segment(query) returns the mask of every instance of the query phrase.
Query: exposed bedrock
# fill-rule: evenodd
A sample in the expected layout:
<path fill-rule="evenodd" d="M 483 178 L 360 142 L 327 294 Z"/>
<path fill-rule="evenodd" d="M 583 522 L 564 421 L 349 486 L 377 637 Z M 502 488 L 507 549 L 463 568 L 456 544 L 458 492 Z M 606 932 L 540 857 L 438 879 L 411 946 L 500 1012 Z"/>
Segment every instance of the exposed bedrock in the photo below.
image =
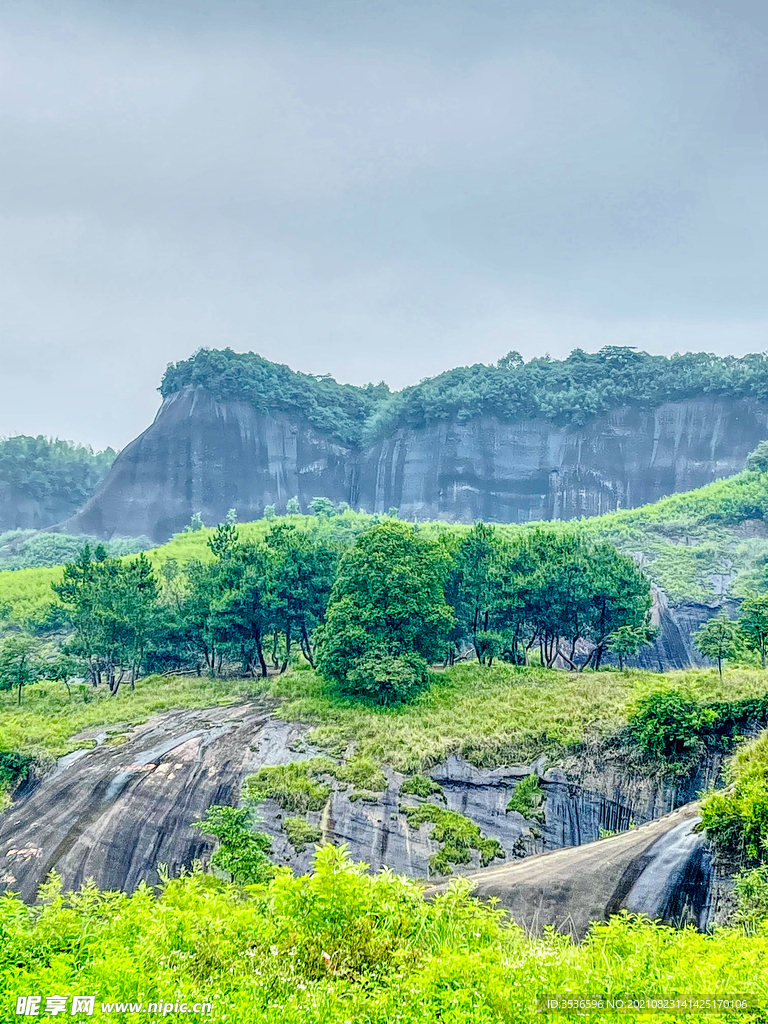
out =
<path fill-rule="evenodd" d="M 100 887 L 133 890 L 142 879 L 157 882 L 157 864 L 166 864 L 172 875 L 198 858 L 205 863 L 213 850 L 212 841 L 192 826 L 212 803 L 237 803 L 244 777 L 262 766 L 285 763 L 312 755 L 306 744 L 306 726 L 277 719 L 264 704 L 245 702 L 207 709 L 168 712 L 123 734 L 91 734 L 98 746 L 62 757 L 53 772 L 19 790 L 11 807 L 0 816 L 0 888 L 13 889 L 32 901 L 42 880 L 55 868 L 69 889 L 92 877 Z M 719 773 L 717 756 L 703 763 L 698 773 L 677 789 L 663 779 L 629 775 L 618 766 L 575 764 L 567 770 L 535 764 L 481 770 L 452 755 L 431 773 L 445 794 L 431 799 L 471 818 L 487 837 L 499 840 L 508 863 L 545 851 L 591 844 L 605 830 L 622 830 L 661 817 L 688 800 Z M 429 857 L 441 848 L 431 837 L 432 825 L 411 829 L 400 807 L 417 799 L 399 794 L 403 776 L 388 769 L 386 790 L 375 802 L 351 801 L 349 792 L 336 786 L 324 810 L 308 815 L 327 841 L 347 844 L 352 858 L 418 878 L 429 878 Z M 261 826 L 272 835 L 275 859 L 301 872 L 311 868 L 312 848 L 296 853 L 281 828 L 284 812 L 270 799 L 260 805 Z M 506 809 L 517 784 L 535 772 L 544 796 L 543 821 Z M 659 893 L 649 894 L 641 887 L 633 889 L 639 909 L 656 907 Z M 692 883 L 691 907 L 703 908 L 707 900 L 706 886 Z M 561 865 L 570 861 L 543 858 L 542 863 Z M 688 849 L 681 832 L 679 852 Z M 476 855 L 467 870 L 480 867 Z"/>
<path fill-rule="evenodd" d="M 366 449 L 349 449 L 334 442 L 300 418 L 259 412 L 243 401 L 219 402 L 199 386 L 167 396 L 153 424 L 121 452 L 102 487 L 80 512 L 59 527 L 71 533 L 147 535 L 160 542 L 183 527 L 199 511 L 208 525 L 221 521 L 232 507 L 243 521 L 260 517 L 267 504 L 283 510 L 289 497 L 297 496 L 304 510 L 315 495 L 380 512 L 396 506 L 406 518 L 514 522 L 587 516 L 655 501 L 665 495 L 694 488 L 742 470 L 747 455 L 768 433 L 768 403 L 746 398 L 707 398 L 666 404 L 652 411 L 626 407 L 593 419 L 583 426 L 559 426 L 544 419 L 507 423 L 487 416 L 462 422 L 446 420 L 421 429 L 398 428 L 389 437 Z"/>
<path fill-rule="evenodd" d="M 540 934 L 548 925 L 581 939 L 593 921 L 603 921 L 623 909 L 679 926 L 690 924 L 705 930 L 711 918 L 712 863 L 705 837 L 696 831 L 698 805 L 693 803 L 631 831 L 579 847 L 559 850 L 472 874 L 475 887 L 473 895 L 481 899 L 496 898 L 499 906 L 509 911 L 514 920 L 532 934 Z"/>

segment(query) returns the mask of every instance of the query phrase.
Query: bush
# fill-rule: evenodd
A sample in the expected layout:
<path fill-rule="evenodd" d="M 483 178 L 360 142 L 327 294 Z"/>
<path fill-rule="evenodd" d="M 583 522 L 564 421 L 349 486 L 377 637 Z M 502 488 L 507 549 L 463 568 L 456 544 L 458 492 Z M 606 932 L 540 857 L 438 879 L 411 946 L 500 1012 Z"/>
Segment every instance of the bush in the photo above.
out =
<path fill-rule="evenodd" d="M 25 780 L 28 776 L 36 760 L 34 756 L 16 751 L 0 751 L 0 790 L 14 785 Z"/>
<path fill-rule="evenodd" d="M 240 809 L 219 805 L 213 805 L 208 808 L 204 820 L 192 824 L 206 834 L 215 836 L 219 841 L 219 846 L 211 858 L 211 864 L 229 875 L 231 880 L 240 884 L 266 883 L 275 871 L 267 855 L 271 851 L 271 840 L 266 833 L 253 831 L 251 813 L 248 809 Z"/>
<path fill-rule="evenodd" d="M 429 682 L 429 670 L 426 662 L 419 654 L 409 653 L 398 657 L 393 657 L 386 654 L 373 654 L 362 659 L 348 673 L 345 680 L 340 686 L 341 691 L 347 695 L 363 699 L 372 703 L 386 705 L 412 700 Z"/>
<path fill-rule="evenodd" d="M 517 783 L 507 806 L 507 811 L 515 811 L 529 819 L 544 822 L 545 816 L 542 806 L 545 795 L 539 784 L 538 774 L 533 773 Z"/>
<path fill-rule="evenodd" d="M 302 817 L 286 817 L 282 823 L 282 828 L 291 844 L 297 853 L 302 853 L 311 844 L 319 842 L 321 838 L 321 830 Z"/>
<path fill-rule="evenodd" d="M 677 690 L 671 689 L 652 693 L 638 701 L 636 709 L 629 719 L 629 727 L 632 737 L 644 752 L 655 759 L 676 760 L 694 753 L 700 744 L 700 733 L 704 718 L 699 704 Z"/>

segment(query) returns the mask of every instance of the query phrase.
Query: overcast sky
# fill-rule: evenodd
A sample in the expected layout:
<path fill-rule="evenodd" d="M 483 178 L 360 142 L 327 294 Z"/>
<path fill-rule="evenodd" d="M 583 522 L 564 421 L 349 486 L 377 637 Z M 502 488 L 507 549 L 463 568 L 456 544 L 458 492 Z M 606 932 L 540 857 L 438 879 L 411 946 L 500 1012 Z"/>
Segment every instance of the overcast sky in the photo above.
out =
<path fill-rule="evenodd" d="M 0 434 L 43 432 L 93 444 L 122 446 L 148 425 L 160 402 L 156 389 L 165 366 L 204 345 L 254 351 L 299 369 L 355 383 L 385 379 L 396 388 L 465 362 L 494 362 L 511 348 L 531 356 L 626 343 L 657 352 L 699 350 L 738 354 L 768 349 L 768 4 L 763 0 L 524 0 L 4 0 L 0 144 L 3 205 L 0 370 Z"/>

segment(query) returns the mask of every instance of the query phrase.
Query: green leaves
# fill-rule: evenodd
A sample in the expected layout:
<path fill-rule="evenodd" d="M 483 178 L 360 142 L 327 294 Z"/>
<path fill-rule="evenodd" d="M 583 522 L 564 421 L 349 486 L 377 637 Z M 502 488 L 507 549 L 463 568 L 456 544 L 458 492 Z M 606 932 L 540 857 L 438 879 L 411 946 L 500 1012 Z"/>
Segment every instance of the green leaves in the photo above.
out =
<path fill-rule="evenodd" d="M 353 548 L 346 553 L 339 564 L 318 649 L 318 665 L 323 673 L 354 693 L 385 703 L 410 697 L 426 681 L 426 664 L 444 656 L 453 616 L 443 594 L 447 565 L 444 550 L 437 545 L 421 538 L 411 526 L 389 518 L 361 534 Z"/>
<path fill-rule="evenodd" d="M 211 864 L 226 873 L 232 881 L 243 885 L 266 882 L 275 871 L 267 855 L 271 850 L 271 838 L 265 833 L 252 831 L 252 816 L 249 810 L 220 805 L 213 805 L 208 808 L 204 820 L 192 824 L 204 833 L 216 837 L 220 843 L 211 858 Z"/>

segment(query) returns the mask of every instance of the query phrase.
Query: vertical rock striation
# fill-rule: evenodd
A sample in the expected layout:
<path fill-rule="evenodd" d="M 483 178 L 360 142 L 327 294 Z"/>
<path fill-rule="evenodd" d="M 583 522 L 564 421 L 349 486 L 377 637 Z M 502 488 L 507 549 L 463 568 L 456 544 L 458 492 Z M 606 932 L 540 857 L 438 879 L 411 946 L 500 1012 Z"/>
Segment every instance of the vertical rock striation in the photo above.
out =
<path fill-rule="evenodd" d="M 244 401 L 218 401 L 201 387 L 189 387 L 167 396 L 153 424 L 119 455 L 105 483 L 83 509 L 59 528 L 71 533 L 145 535 L 162 542 L 200 511 L 206 523 L 219 523 L 233 506 L 243 521 L 260 517 L 268 504 L 283 510 L 289 497 L 297 496 L 304 510 L 315 495 L 380 513 L 396 506 L 404 518 L 512 522 L 589 516 L 655 501 L 667 494 L 691 489 L 742 470 L 746 457 L 768 433 L 768 403 L 749 398 L 706 397 L 663 405 L 653 410 L 626 407 L 595 418 L 582 426 L 561 426 L 546 420 L 506 422 L 490 417 L 440 421 L 419 429 L 401 428 L 367 448 L 345 448 L 296 415 L 260 412 Z"/>

